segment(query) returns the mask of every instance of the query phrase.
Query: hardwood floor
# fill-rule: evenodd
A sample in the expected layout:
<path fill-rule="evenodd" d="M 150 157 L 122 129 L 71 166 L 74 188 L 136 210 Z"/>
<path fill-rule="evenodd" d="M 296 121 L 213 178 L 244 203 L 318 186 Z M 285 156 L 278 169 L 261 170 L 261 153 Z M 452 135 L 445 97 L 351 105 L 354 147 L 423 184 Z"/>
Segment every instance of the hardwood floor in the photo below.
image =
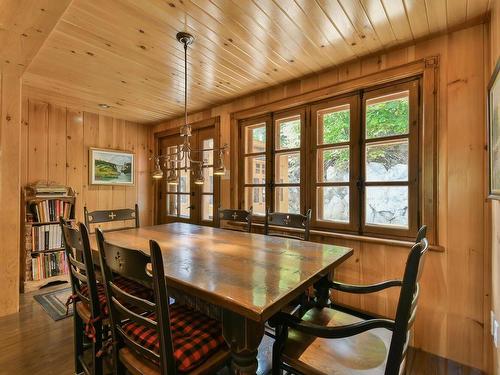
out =
<path fill-rule="evenodd" d="M 70 318 L 55 322 L 51 318 L 33 298 L 33 295 L 41 291 L 20 295 L 20 313 L 15 314 L 0 318 L 0 335 L 3 339 L 0 343 L 0 374 L 37 375 L 53 375 L 57 374 L 64 375 L 73 373 L 73 345 L 72 322 Z M 43 289 L 42 293 L 69 285 L 59 286 Z"/>
<path fill-rule="evenodd" d="M 41 291 L 21 295 L 20 302 L 20 312 L 0 319 L 0 347 L 0 375 L 73 375 L 73 350 L 72 319 L 70 318 L 55 322 L 44 312 L 42 308 L 32 297 L 36 294 L 69 286 L 67 284 L 46 288 Z M 409 356 L 408 369 L 408 375 L 481 375 L 481 371 L 464 366 L 457 363 L 416 349 L 412 349 Z M 264 368 L 261 373 L 266 373 L 270 366 L 270 347 L 272 343 L 268 341 L 259 356 Z M 228 371 L 222 371 L 221 375 L 225 375 Z"/>

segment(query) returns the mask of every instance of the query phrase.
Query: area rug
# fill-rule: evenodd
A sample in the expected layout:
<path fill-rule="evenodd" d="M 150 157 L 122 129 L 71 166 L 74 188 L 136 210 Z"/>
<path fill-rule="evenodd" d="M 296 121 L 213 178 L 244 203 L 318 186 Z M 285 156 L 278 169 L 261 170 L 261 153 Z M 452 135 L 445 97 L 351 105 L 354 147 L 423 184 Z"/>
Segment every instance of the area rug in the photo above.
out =
<path fill-rule="evenodd" d="M 67 314 L 66 302 L 68 298 L 71 294 L 71 288 L 65 288 L 58 290 L 36 295 L 33 298 L 39 303 L 51 318 L 55 321 L 61 320 L 66 318 L 72 316 L 73 312 L 73 307 L 71 304 Z"/>

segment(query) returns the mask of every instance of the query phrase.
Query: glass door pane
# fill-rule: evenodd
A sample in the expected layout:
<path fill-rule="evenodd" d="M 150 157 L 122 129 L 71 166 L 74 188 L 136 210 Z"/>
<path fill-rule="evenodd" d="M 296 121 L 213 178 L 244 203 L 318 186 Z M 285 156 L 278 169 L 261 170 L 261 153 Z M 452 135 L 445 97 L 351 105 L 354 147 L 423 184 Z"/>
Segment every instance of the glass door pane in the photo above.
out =
<path fill-rule="evenodd" d="M 196 164 L 183 161 L 175 165 L 175 171 L 178 177 L 178 184 L 167 184 L 167 177 L 171 169 L 168 165 L 163 166 L 164 176 L 160 182 L 159 217 L 159 222 L 172 222 L 176 221 L 210 225 L 214 224 L 214 211 L 217 203 L 218 181 L 213 173 L 214 155 L 213 150 L 216 145 L 214 141 L 214 127 L 203 128 L 198 130 L 194 127 L 192 132 L 191 147 L 196 150 L 208 150 L 201 152 L 192 152 L 193 160 L 204 160 L 202 174 L 205 182 L 201 185 L 194 184 L 192 169 Z M 167 136 L 158 140 L 158 147 L 163 155 L 176 153 L 182 141 L 181 137 L 177 135 Z"/>
<path fill-rule="evenodd" d="M 303 209 L 303 200 L 301 194 L 304 191 L 299 187 L 303 181 L 303 168 L 302 151 L 304 126 L 305 110 L 301 109 L 284 112 L 275 115 L 274 124 L 274 157 L 272 162 L 273 166 L 273 185 L 274 189 L 273 198 L 275 212 L 294 213 L 301 213 Z"/>
<path fill-rule="evenodd" d="M 242 208 L 246 210 L 253 210 L 254 215 L 265 215 L 266 209 L 266 197 L 265 197 L 267 178 L 267 172 L 266 143 L 268 127 L 267 124 L 268 119 L 261 119 L 250 120 L 246 123 L 240 125 L 240 135 L 242 138 L 242 146 L 240 168 L 241 168 L 240 175 L 242 179 Z"/>

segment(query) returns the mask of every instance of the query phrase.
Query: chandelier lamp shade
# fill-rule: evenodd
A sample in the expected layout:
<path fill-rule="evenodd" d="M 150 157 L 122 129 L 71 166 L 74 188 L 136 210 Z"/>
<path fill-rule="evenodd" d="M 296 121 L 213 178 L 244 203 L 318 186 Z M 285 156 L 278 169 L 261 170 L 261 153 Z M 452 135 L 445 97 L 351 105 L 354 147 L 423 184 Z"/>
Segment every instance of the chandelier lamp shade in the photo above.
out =
<path fill-rule="evenodd" d="M 226 169 L 224 162 L 224 155 L 229 147 L 226 144 L 219 148 L 197 149 L 191 148 L 191 141 L 192 131 L 191 126 L 188 122 L 187 100 L 188 92 L 187 49 L 194 42 L 194 38 L 191 34 L 184 32 L 178 32 L 176 36 L 178 42 L 182 43 L 184 48 L 184 123 L 180 129 L 180 134 L 182 138 L 182 144 L 177 147 L 177 151 L 173 152 L 170 151 L 164 154 L 155 155 L 150 159 L 154 159 L 154 170 L 152 174 L 153 179 L 162 180 L 166 171 L 166 183 L 172 185 L 177 185 L 179 182 L 179 176 L 178 171 L 182 169 L 186 171 L 190 168 L 194 183 L 201 186 L 204 182 L 203 167 L 207 160 L 197 160 L 192 157 L 193 154 L 199 154 L 204 155 L 204 152 L 208 152 L 212 151 L 214 154 L 214 175 L 225 175 Z"/>

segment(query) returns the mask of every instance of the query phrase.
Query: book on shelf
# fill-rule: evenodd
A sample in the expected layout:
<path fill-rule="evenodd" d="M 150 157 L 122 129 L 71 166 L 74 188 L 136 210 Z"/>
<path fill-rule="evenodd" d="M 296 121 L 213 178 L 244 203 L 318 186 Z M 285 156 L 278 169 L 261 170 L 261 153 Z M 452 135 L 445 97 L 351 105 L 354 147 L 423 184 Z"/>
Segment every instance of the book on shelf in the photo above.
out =
<path fill-rule="evenodd" d="M 59 224 L 46 224 L 48 225 L 32 226 L 31 229 L 31 251 L 42 251 L 47 250 L 60 249 L 63 247 L 62 232 Z"/>
<path fill-rule="evenodd" d="M 31 213 L 33 216 L 33 222 L 53 222 L 58 220 L 61 215 L 65 219 L 69 219 L 71 214 L 72 204 L 71 202 L 66 202 L 62 200 L 58 199 L 52 199 L 50 200 L 44 200 L 39 202 L 35 202 L 31 203 L 30 207 Z"/>
<path fill-rule="evenodd" d="M 31 258 L 32 268 L 32 280 L 37 281 L 56 276 L 64 275 L 68 275 L 68 266 L 66 260 L 66 256 L 65 252 L 56 252 L 58 253 L 40 254 L 39 256 Z"/>

